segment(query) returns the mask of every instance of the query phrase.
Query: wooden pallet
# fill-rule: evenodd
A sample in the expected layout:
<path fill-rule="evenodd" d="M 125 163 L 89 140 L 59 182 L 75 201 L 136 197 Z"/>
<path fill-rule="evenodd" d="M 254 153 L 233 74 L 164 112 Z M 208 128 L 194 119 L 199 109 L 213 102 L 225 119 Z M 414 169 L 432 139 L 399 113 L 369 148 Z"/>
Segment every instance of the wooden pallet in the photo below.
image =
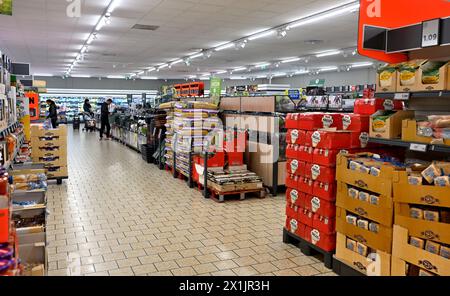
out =
<path fill-rule="evenodd" d="M 291 244 L 298 247 L 304 255 L 309 256 L 313 256 L 317 254 L 323 255 L 324 264 L 326 268 L 332 269 L 333 265 L 333 258 L 334 252 L 328 252 L 323 250 L 309 242 L 298 236 L 283 228 L 283 242 L 287 244 Z"/>
<path fill-rule="evenodd" d="M 341 261 L 334 256 L 333 257 L 333 272 L 341 276 L 367 276 L 354 268 Z"/>
<path fill-rule="evenodd" d="M 210 188 L 209 191 L 210 189 L 211 196 L 210 194 L 211 199 L 217 202 L 221 203 L 225 202 L 226 197 L 227 199 L 228 197 L 230 201 L 232 197 L 236 198 L 233 200 L 237 200 L 241 201 L 244 200 L 251 195 L 257 195 L 255 196 L 261 199 L 266 197 L 266 193 L 265 189 L 258 189 L 246 190 L 230 192 L 219 192 L 215 190 Z"/>

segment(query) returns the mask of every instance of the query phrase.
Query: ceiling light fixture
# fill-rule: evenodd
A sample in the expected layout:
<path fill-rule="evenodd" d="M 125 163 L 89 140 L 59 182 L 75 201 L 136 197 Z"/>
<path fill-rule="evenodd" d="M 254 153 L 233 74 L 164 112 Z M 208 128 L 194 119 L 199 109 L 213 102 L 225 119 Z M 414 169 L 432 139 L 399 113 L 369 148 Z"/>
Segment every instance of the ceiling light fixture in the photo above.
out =
<path fill-rule="evenodd" d="M 221 70 L 223 71 L 217 71 L 216 74 L 220 75 L 221 74 L 225 74 L 229 71 Z"/>
<path fill-rule="evenodd" d="M 300 70 L 293 73 L 296 75 L 300 75 L 307 74 L 311 71 L 305 70 Z"/>
<path fill-rule="evenodd" d="M 273 35 L 276 31 L 274 30 L 267 30 L 269 31 L 265 31 L 249 36 L 248 39 L 250 41 L 252 41 L 263 38 Z"/>
<path fill-rule="evenodd" d="M 280 77 L 285 76 L 288 74 L 286 73 L 276 73 L 271 76 L 273 77 Z"/>
<path fill-rule="evenodd" d="M 158 80 L 159 78 L 155 76 L 144 76 L 140 77 L 142 80 Z"/>
<path fill-rule="evenodd" d="M 74 78 L 91 78 L 91 76 L 89 75 L 70 75 Z"/>
<path fill-rule="evenodd" d="M 157 69 L 159 70 L 169 67 L 169 64 L 164 64 L 160 65 Z"/>
<path fill-rule="evenodd" d="M 301 60 L 301 58 L 297 57 L 298 58 L 294 58 L 283 60 L 282 59 L 281 63 L 289 63 L 296 62 Z"/>
<path fill-rule="evenodd" d="M 216 51 L 220 51 L 231 48 L 231 47 L 235 46 L 235 43 L 233 42 L 225 44 L 224 44 L 215 48 L 214 50 Z"/>
<path fill-rule="evenodd" d="M 283 38 L 287 36 L 287 32 L 286 28 L 282 29 L 281 29 L 277 31 L 277 36 L 279 39 Z"/>
<path fill-rule="evenodd" d="M 147 72 L 152 72 L 156 70 L 156 68 L 155 67 L 151 67 L 147 69 Z"/>
<path fill-rule="evenodd" d="M 328 67 L 323 67 L 319 69 L 317 70 L 321 72 L 334 71 L 338 69 L 338 67 L 336 66 L 332 66 Z"/>
<path fill-rule="evenodd" d="M 34 74 L 34 76 L 49 77 L 53 77 L 53 74 L 44 73 L 40 73 L 38 74 Z"/>
<path fill-rule="evenodd" d="M 263 68 L 267 67 L 271 65 L 271 63 L 262 63 L 255 65 L 255 67 L 259 68 Z"/>
<path fill-rule="evenodd" d="M 127 77 L 120 75 L 110 75 L 106 77 L 109 79 L 124 79 Z"/>
<path fill-rule="evenodd" d="M 332 18 L 343 14 L 350 13 L 360 8 L 360 4 L 355 1 L 351 1 L 353 2 L 343 5 L 345 6 L 333 7 L 324 11 L 305 17 L 299 20 L 293 22 L 288 25 L 287 28 L 290 29 L 296 28 L 305 25 L 311 24 L 323 20 Z"/>
<path fill-rule="evenodd" d="M 183 62 L 183 60 L 181 59 L 177 59 L 179 60 L 176 60 L 170 63 L 170 66 L 172 66 Z"/>
<path fill-rule="evenodd" d="M 245 67 L 239 67 L 241 68 L 237 68 L 232 71 L 234 72 L 239 72 L 247 70 L 247 68 Z"/>
<path fill-rule="evenodd" d="M 373 63 L 371 62 L 364 62 L 362 63 L 358 63 L 350 65 L 351 68 L 358 68 L 365 67 L 369 67 L 373 66 Z"/>
<path fill-rule="evenodd" d="M 339 50 L 330 50 L 332 51 L 327 51 L 316 54 L 316 57 L 319 58 L 324 57 L 337 55 L 341 54 L 341 51 Z"/>
<path fill-rule="evenodd" d="M 190 56 L 189 55 L 189 59 L 193 59 L 198 58 L 204 56 L 204 53 L 201 52 L 201 53 L 194 54 Z"/>

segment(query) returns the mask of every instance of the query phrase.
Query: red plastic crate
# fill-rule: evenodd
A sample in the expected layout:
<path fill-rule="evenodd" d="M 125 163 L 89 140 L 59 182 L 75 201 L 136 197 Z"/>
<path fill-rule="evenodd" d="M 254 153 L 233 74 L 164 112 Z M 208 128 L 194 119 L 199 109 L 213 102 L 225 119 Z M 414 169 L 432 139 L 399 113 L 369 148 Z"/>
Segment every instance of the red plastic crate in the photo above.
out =
<path fill-rule="evenodd" d="M 286 179 L 285 186 L 294 189 L 299 189 L 299 176 L 291 175 L 292 174 L 287 174 Z"/>
<path fill-rule="evenodd" d="M 287 203 L 289 203 L 299 207 L 304 207 L 305 201 L 305 193 L 301 192 L 296 189 L 291 188 L 287 188 L 286 193 L 286 199 Z"/>
<path fill-rule="evenodd" d="M 310 146 L 300 146 L 299 148 L 298 155 L 298 159 L 302 161 L 308 162 L 312 162 L 313 160 L 313 148 Z"/>
<path fill-rule="evenodd" d="M 335 201 L 336 199 L 336 187 L 335 182 L 329 183 L 324 183 L 316 181 L 313 185 L 312 195 L 313 195 L 328 201 Z"/>
<path fill-rule="evenodd" d="M 346 114 L 342 116 L 343 130 L 353 131 L 358 132 L 369 132 L 370 122 L 370 116 L 368 115 L 354 114 Z"/>
<path fill-rule="evenodd" d="M 286 167 L 288 174 L 296 175 L 299 176 L 304 175 L 305 169 L 305 163 L 296 159 L 288 159 L 286 163 Z"/>
<path fill-rule="evenodd" d="M 323 182 L 328 183 L 334 182 L 336 178 L 336 172 L 335 168 L 331 167 L 321 166 L 317 164 L 311 163 L 306 163 L 305 165 L 304 172 L 304 176 L 305 176 L 315 181 Z"/>
<path fill-rule="evenodd" d="M 298 221 L 299 220 L 292 217 L 287 217 L 286 219 L 286 223 L 285 228 L 290 232 L 297 235 L 297 236 L 302 237 L 304 236 L 305 225 L 304 225 Z"/>
<path fill-rule="evenodd" d="M 215 154 L 214 155 L 209 157 L 208 160 L 208 167 L 224 167 L 225 163 L 225 152 L 215 152 Z M 194 163 L 199 164 L 202 166 L 204 166 L 204 158 L 199 156 L 194 156 L 193 159 Z"/>
<path fill-rule="evenodd" d="M 314 182 L 312 180 L 305 177 L 300 177 L 298 183 L 298 187 L 299 191 L 303 192 L 307 194 L 312 194 L 313 192 L 313 184 Z"/>
<path fill-rule="evenodd" d="M 403 110 L 403 102 L 396 100 L 391 100 L 379 99 L 376 98 L 372 99 L 359 99 L 355 101 L 354 108 L 354 113 L 364 115 L 372 115 L 378 111 L 383 110 Z"/>
<path fill-rule="evenodd" d="M 313 223 L 312 227 L 326 234 L 334 234 L 336 230 L 335 225 L 335 218 L 330 218 L 315 214 L 313 217 Z"/>
<path fill-rule="evenodd" d="M 364 149 L 372 147 L 374 147 L 374 145 L 373 143 L 369 143 L 369 133 L 365 132 L 351 132 L 351 147 L 357 149 Z"/>
<path fill-rule="evenodd" d="M 244 153 L 240 152 L 226 152 L 227 157 L 229 166 L 242 166 L 244 163 Z"/>
<path fill-rule="evenodd" d="M 304 200 L 305 200 L 304 205 L 303 207 L 309 210 L 315 214 L 317 214 L 325 217 L 334 218 L 336 215 L 336 207 L 335 203 L 321 198 L 309 195 L 305 195 Z"/>
<path fill-rule="evenodd" d="M 299 150 L 300 146 L 298 145 L 292 144 L 288 144 L 286 148 L 286 157 L 292 159 L 299 159 Z"/>
<path fill-rule="evenodd" d="M 313 218 L 314 214 L 308 210 L 303 208 L 299 208 L 297 214 L 298 212 L 298 219 L 301 223 L 311 227 L 313 226 Z"/>
<path fill-rule="evenodd" d="M 306 132 L 301 130 L 294 129 L 290 129 L 287 131 L 286 138 L 286 142 L 289 144 L 296 144 L 298 145 L 304 143 L 306 135 Z"/>
<path fill-rule="evenodd" d="M 338 113 L 329 113 L 313 112 L 308 113 L 304 113 L 300 114 L 299 119 L 299 128 L 303 130 L 307 130 L 312 131 L 319 129 L 326 128 L 333 128 L 342 129 L 342 115 Z"/>
<path fill-rule="evenodd" d="M 311 228 L 313 227 L 306 226 L 304 232 L 304 238 L 321 249 L 328 252 L 334 251 L 336 248 L 336 235 L 335 233 L 331 234 L 328 234 L 324 233 L 317 229 Z"/>
<path fill-rule="evenodd" d="M 327 149 L 343 149 L 351 147 L 351 133 L 342 131 L 338 132 L 339 131 L 317 131 L 313 132 L 307 132 L 307 139 L 310 138 L 312 147 L 316 148 Z"/>
<path fill-rule="evenodd" d="M 286 119 L 285 125 L 287 129 L 297 129 L 299 128 L 298 121 L 299 113 L 289 113 L 291 114 L 287 114 Z"/>
<path fill-rule="evenodd" d="M 320 165 L 330 167 L 334 167 L 336 166 L 337 156 L 339 154 L 340 150 L 332 149 L 323 149 L 315 148 L 313 152 L 312 162 Z"/>

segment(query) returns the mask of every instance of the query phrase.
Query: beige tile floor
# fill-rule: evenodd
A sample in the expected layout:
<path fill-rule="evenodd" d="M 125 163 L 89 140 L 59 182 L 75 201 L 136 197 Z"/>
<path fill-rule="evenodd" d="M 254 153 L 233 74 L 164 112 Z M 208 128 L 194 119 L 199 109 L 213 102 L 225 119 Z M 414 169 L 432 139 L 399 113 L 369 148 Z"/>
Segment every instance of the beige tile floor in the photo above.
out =
<path fill-rule="evenodd" d="M 250 199 L 240 202 L 217 203 L 211 200 L 205 200 L 199 192 L 188 188 L 184 182 L 172 178 L 170 174 L 144 162 L 139 154 L 116 142 L 98 142 L 97 135 L 69 132 L 69 179 L 62 186 L 50 185 L 48 193 L 48 203 L 50 214 L 48 218 L 48 249 L 49 275 L 61 276 L 70 275 L 114 276 L 129 275 L 143 276 L 164 275 L 237 275 L 241 276 L 256 275 L 302 276 L 319 275 L 335 275 L 316 258 L 304 256 L 296 247 L 282 243 L 282 228 L 284 224 L 285 197 L 258 199 Z"/>

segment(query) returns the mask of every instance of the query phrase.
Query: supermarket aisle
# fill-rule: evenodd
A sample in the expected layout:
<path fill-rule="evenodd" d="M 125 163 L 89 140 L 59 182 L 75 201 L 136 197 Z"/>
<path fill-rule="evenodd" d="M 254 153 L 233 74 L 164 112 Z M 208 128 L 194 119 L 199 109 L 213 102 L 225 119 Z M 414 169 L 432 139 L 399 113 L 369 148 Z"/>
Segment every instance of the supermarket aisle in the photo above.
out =
<path fill-rule="evenodd" d="M 282 243 L 282 226 L 284 222 L 285 202 L 284 198 L 251 199 L 246 201 L 220 204 L 202 198 L 199 192 L 189 189 L 184 182 L 174 179 L 167 173 L 145 163 L 137 153 L 115 142 L 99 142 L 95 134 L 74 133 L 69 126 L 69 180 L 62 186 L 49 186 L 48 203 L 50 212 L 48 230 L 49 275 L 255 275 L 259 274 L 278 275 L 306 275 L 331 274 L 317 258 L 304 257 L 297 248 Z"/>

